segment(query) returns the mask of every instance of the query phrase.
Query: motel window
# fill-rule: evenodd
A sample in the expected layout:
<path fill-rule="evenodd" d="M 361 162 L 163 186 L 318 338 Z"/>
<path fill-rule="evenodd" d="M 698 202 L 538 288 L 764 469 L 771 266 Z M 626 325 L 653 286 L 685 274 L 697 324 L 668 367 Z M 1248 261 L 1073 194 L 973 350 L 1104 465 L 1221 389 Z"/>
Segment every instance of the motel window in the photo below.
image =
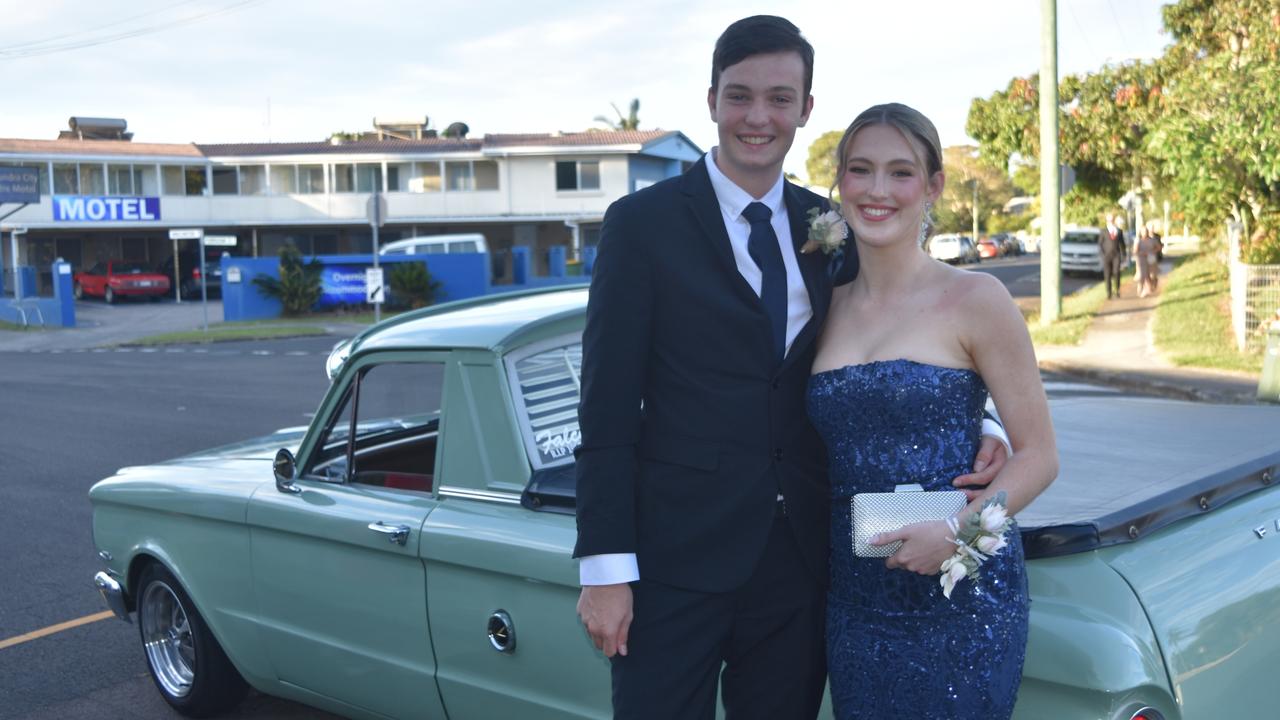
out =
<path fill-rule="evenodd" d="M 184 166 L 185 194 L 188 196 L 199 196 L 207 194 L 207 178 L 204 166 Z"/>
<path fill-rule="evenodd" d="M 382 168 L 380 163 L 362 163 L 355 166 L 356 172 L 356 191 L 362 193 L 382 192 Z"/>
<path fill-rule="evenodd" d="M 77 165 L 73 164 L 53 164 L 54 193 L 61 195 L 79 195 L 78 169 Z"/>
<path fill-rule="evenodd" d="M 157 168 L 153 165 L 133 165 L 134 191 L 136 195 L 153 197 L 160 195 L 160 189 L 157 172 Z"/>
<path fill-rule="evenodd" d="M 133 187 L 133 175 L 131 165 L 108 165 L 107 169 L 108 185 L 109 187 L 108 194 L 113 195 L 128 196 L 136 194 Z"/>
<path fill-rule="evenodd" d="M 352 164 L 335 164 L 333 167 L 333 192 L 338 193 L 350 193 L 355 191 L 355 166 Z"/>
<path fill-rule="evenodd" d="M 595 190 L 600 189 L 600 174 L 599 161 L 556 161 L 556 191 Z"/>
<path fill-rule="evenodd" d="M 410 192 L 426 193 L 431 192 L 440 192 L 442 188 L 440 163 L 436 161 L 414 163 L 415 173 L 409 184 Z"/>
<path fill-rule="evenodd" d="M 321 194 L 325 192 L 325 166 L 317 164 L 306 164 L 297 166 L 298 178 L 298 192 L 302 194 Z"/>
<path fill-rule="evenodd" d="M 216 195 L 233 195 L 238 193 L 238 180 L 236 167 L 212 167 L 213 193 Z"/>
<path fill-rule="evenodd" d="M 445 171 L 448 191 L 469 191 L 474 190 L 474 180 L 471 163 L 467 162 L 445 162 Z"/>
<path fill-rule="evenodd" d="M 297 192 L 296 171 L 296 166 L 292 165 L 271 165 L 269 172 L 271 190 L 272 194 L 293 194 Z"/>
<path fill-rule="evenodd" d="M 49 177 L 47 164 L 43 163 L 36 164 L 32 163 L 0 162 L 0 167 L 13 167 L 35 169 L 38 171 L 38 178 L 37 185 L 40 196 L 48 196 L 48 187 Z"/>
<path fill-rule="evenodd" d="M 98 163 L 81 163 L 79 167 L 81 195 L 106 195 L 106 181 L 103 165 Z"/>
<path fill-rule="evenodd" d="M 183 166 L 165 165 L 161 167 L 161 173 L 163 182 L 162 191 L 164 195 L 185 195 L 185 181 L 183 175 Z"/>
<path fill-rule="evenodd" d="M 412 174 L 412 165 L 409 163 L 389 163 L 387 166 L 387 188 L 389 192 L 405 192 L 409 190 L 410 177 Z"/>
<path fill-rule="evenodd" d="M 498 166 L 496 161 L 477 161 L 473 163 L 476 190 L 497 190 L 499 187 L 498 176 Z"/>
<path fill-rule="evenodd" d="M 262 195 L 266 193 L 266 168 L 262 165 L 239 166 L 239 194 L 244 195 Z"/>

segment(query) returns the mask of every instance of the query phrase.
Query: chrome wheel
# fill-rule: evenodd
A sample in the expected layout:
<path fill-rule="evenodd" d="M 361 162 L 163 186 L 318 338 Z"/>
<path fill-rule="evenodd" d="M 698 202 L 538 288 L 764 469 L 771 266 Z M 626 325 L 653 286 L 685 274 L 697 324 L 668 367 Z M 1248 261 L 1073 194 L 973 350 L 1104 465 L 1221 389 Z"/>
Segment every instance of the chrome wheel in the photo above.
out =
<path fill-rule="evenodd" d="M 185 697 L 191 690 L 195 674 L 195 644 L 186 610 L 173 590 L 163 581 L 157 580 L 148 585 L 139 604 L 139 622 L 146 655 L 157 681 L 167 693 L 176 698 Z"/>

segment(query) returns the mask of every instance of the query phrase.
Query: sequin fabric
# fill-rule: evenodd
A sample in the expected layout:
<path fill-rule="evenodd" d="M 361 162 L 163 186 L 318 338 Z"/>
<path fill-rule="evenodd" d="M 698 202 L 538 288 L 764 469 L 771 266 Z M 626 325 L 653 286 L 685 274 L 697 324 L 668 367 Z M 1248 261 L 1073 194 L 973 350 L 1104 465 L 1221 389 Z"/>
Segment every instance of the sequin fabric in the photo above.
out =
<path fill-rule="evenodd" d="M 854 557 L 850 537 L 850 496 L 859 492 L 891 492 L 897 484 L 918 483 L 926 490 L 951 489 L 952 478 L 970 471 L 979 442 L 987 389 L 977 372 L 901 360 L 891 360 L 848 366 L 815 374 L 810 380 L 807 398 L 808 414 L 828 446 L 832 487 L 831 572 L 827 622 L 828 660 L 835 717 L 842 719 L 932 718 L 989 720 L 1010 717 L 1021 677 L 1027 637 L 1028 596 L 1020 534 L 1015 526 L 1009 534 L 1009 547 L 983 565 L 980 577 L 962 580 L 948 601 L 942 594 L 937 577 L 886 569 L 884 559 Z"/>

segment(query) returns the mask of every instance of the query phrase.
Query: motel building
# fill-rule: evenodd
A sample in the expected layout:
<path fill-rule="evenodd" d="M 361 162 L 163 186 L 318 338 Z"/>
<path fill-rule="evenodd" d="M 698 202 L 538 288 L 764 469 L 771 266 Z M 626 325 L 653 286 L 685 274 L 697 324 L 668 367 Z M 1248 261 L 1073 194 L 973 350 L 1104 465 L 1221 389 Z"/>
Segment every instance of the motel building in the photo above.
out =
<path fill-rule="evenodd" d="M 51 293 L 50 264 L 61 257 L 77 271 L 106 260 L 142 260 L 158 267 L 173 255 L 180 241 L 170 240 L 169 229 L 202 227 L 207 235 L 235 236 L 235 244 L 219 249 L 235 256 L 275 256 L 288 243 L 306 255 L 371 253 L 373 240 L 368 210 L 374 192 L 385 197 L 386 219 L 378 234 L 380 244 L 415 236 L 461 233 L 483 233 L 489 247 L 493 284 L 511 282 L 510 249 L 528 246 L 536 274 L 546 273 L 548 248 L 564 246 L 570 258 L 597 242 L 604 211 L 616 198 L 684 171 L 704 153 L 679 131 L 594 131 L 570 133 L 487 134 L 481 138 L 439 137 L 422 122 L 379 122 L 356 139 L 342 141 L 215 144 L 169 144 L 134 142 L 124 120 L 73 117 L 57 139 L 0 139 L 0 166 L 33 168 L 39 172 L 40 202 L 29 204 L 0 221 L 5 291 L 12 293 L 12 268 L 23 265 L 35 266 L 40 295 Z M 17 206 L 0 206 L 1 217 Z"/>

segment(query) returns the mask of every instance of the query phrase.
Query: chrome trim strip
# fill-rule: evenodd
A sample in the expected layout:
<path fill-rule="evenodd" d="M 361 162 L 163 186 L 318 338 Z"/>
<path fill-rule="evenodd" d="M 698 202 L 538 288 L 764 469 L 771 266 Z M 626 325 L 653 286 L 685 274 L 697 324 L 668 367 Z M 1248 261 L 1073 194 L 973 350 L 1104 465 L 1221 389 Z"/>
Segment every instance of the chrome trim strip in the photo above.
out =
<path fill-rule="evenodd" d="M 98 572 L 93 579 L 95 585 L 98 589 L 109 609 L 121 620 L 131 623 L 126 605 L 122 587 L 118 582 L 105 572 Z"/>
<path fill-rule="evenodd" d="M 518 505 L 522 502 L 519 494 L 499 491 L 483 491 L 445 486 L 439 486 L 438 494 L 445 497 L 454 497 L 458 498 Z"/>

